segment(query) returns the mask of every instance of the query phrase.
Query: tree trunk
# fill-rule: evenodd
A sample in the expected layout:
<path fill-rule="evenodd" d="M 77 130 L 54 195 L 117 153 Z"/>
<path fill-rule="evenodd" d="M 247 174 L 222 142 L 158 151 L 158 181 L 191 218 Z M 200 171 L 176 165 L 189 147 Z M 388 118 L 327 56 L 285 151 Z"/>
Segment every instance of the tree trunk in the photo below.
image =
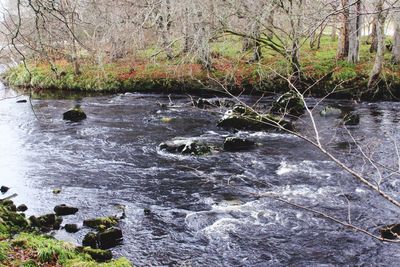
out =
<path fill-rule="evenodd" d="M 399 21 L 396 21 L 395 24 L 395 30 L 393 38 L 392 58 L 393 65 L 394 64 L 400 64 L 400 25 Z"/>
<path fill-rule="evenodd" d="M 188 8 L 186 6 L 185 11 L 183 15 L 184 17 L 183 31 L 184 39 L 183 49 L 183 53 L 187 53 L 192 50 L 193 46 L 193 37 L 190 30 L 191 21 L 190 20 L 190 13 Z"/>
<path fill-rule="evenodd" d="M 372 27 L 370 36 L 371 40 L 371 45 L 369 50 L 371 54 L 372 53 L 377 52 L 378 45 L 377 30 L 377 18 L 375 15 L 372 22 Z"/>
<path fill-rule="evenodd" d="M 349 8 L 349 48 L 347 60 L 350 63 L 357 63 L 359 60 L 360 33 L 361 21 L 360 10 L 361 12 L 361 0 L 352 0 L 350 5 Z"/>
<path fill-rule="evenodd" d="M 348 35 L 349 29 L 349 10 L 348 6 L 349 2 L 348 0 L 341 0 L 341 7 L 342 11 L 340 15 L 340 23 L 341 23 L 338 43 L 337 56 L 338 59 L 343 59 L 347 57 L 348 56 L 349 46 L 349 33 Z"/>
<path fill-rule="evenodd" d="M 337 35 L 337 28 L 335 24 L 334 24 L 330 27 L 332 28 L 331 33 L 331 41 L 336 41 Z"/>
<path fill-rule="evenodd" d="M 162 1 L 161 2 L 161 6 L 160 15 L 158 19 L 158 28 L 160 36 L 161 41 L 161 45 L 165 52 L 167 57 L 170 61 L 173 57 L 173 52 L 171 47 L 170 40 L 171 17 L 170 11 L 171 7 L 170 4 L 170 0 L 164 0 Z"/>
<path fill-rule="evenodd" d="M 372 88 L 376 86 L 379 81 L 380 74 L 381 74 L 384 62 L 385 42 L 385 35 L 384 30 L 387 13 L 383 11 L 383 0 L 379 0 L 376 7 L 377 12 L 376 25 L 377 52 L 375 58 L 374 64 L 369 80 L 368 84 L 368 88 Z"/>

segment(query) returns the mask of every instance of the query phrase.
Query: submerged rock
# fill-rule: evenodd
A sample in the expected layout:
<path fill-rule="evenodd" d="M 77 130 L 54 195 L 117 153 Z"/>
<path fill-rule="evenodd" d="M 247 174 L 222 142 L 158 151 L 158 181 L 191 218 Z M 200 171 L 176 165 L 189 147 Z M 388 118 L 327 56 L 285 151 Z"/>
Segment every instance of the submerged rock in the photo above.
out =
<path fill-rule="evenodd" d="M 218 123 L 217 126 L 227 129 L 243 130 L 258 131 L 265 131 L 270 130 L 279 129 L 279 125 L 284 128 L 290 130 L 294 130 L 293 124 L 289 121 L 281 117 L 270 114 L 258 114 L 242 106 L 236 106 L 233 110 L 228 110 Z"/>
<path fill-rule="evenodd" d="M 68 111 L 64 113 L 63 114 L 63 120 L 66 120 L 74 122 L 78 122 L 87 118 L 86 114 L 84 113 L 82 109 L 78 108 L 74 108 L 74 109 Z"/>
<path fill-rule="evenodd" d="M 79 229 L 77 225 L 78 224 L 65 224 L 64 229 L 67 231 L 65 232 L 71 233 L 75 233 L 79 231 Z"/>
<path fill-rule="evenodd" d="M 57 205 L 54 209 L 54 211 L 58 217 L 59 216 L 72 215 L 78 212 L 78 208 L 68 206 L 64 204 L 60 205 Z"/>
<path fill-rule="evenodd" d="M 82 245 L 86 247 L 90 247 L 95 249 L 98 248 L 97 237 L 96 233 L 92 232 L 88 232 L 84 237 L 82 241 Z"/>
<path fill-rule="evenodd" d="M 392 224 L 383 227 L 379 229 L 382 238 L 394 240 L 394 239 L 398 239 L 400 236 L 400 224 Z"/>
<path fill-rule="evenodd" d="M 305 105 L 303 101 L 296 92 L 292 91 L 290 91 L 280 96 L 277 100 L 273 102 L 272 106 L 271 111 L 272 112 L 285 115 L 285 114 L 289 114 L 296 117 L 300 116 L 304 113 L 305 107 Z"/>
<path fill-rule="evenodd" d="M 118 220 L 117 218 L 113 216 L 108 216 L 110 217 L 101 217 L 92 219 L 88 219 L 83 221 L 83 225 L 92 228 L 100 230 L 99 229 L 109 228 L 118 225 Z"/>
<path fill-rule="evenodd" d="M 247 139 L 235 137 L 227 137 L 224 142 L 223 148 L 227 151 L 238 151 L 250 149 L 254 147 L 255 143 L 252 141 Z"/>
<path fill-rule="evenodd" d="M 178 153 L 185 154 L 198 155 L 197 156 L 206 154 L 211 152 L 211 148 L 206 144 L 199 141 L 189 139 L 185 139 L 177 138 L 178 139 L 171 140 L 160 144 L 159 147 L 162 150 L 164 150 L 171 153 Z"/>
<path fill-rule="evenodd" d="M 122 241 L 123 237 L 121 229 L 116 227 L 111 227 L 104 231 L 97 234 L 97 240 L 100 248 L 105 249 L 111 248 L 116 246 L 120 244 Z"/>
<path fill-rule="evenodd" d="M 16 101 L 16 103 L 27 103 L 27 100 L 25 99 L 21 100 Z"/>

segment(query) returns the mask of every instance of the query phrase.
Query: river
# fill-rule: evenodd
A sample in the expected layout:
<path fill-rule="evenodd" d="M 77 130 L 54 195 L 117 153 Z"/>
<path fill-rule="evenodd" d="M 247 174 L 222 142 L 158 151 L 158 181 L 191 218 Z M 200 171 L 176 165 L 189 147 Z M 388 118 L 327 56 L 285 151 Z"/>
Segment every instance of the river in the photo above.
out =
<path fill-rule="evenodd" d="M 64 217 L 64 222 L 81 224 L 83 219 L 121 213 L 121 204 L 126 210 L 126 217 L 120 224 L 124 234 L 124 244 L 113 249 L 115 256 L 125 256 L 138 266 L 275 266 L 400 265 L 399 245 L 382 243 L 363 234 L 357 233 L 316 215 L 260 195 L 267 192 L 273 192 L 290 201 L 326 212 L 343 220 L 351 219 L 353 223 L 377 234 L 379 226 L 398 222 L 398 210 L 357 182 L 307 143 L 292 135 L 275 132 L 243 132 L 235 133 L 257 141 L 257 147 L 253 150 L 233 153 L 219 150 L 209 155 L 198 157 L 169 154 L 158 149 L 159 143 L 177 137 L 200 137 L 221 145 L 225 137 L 233 134 L 215 126 L 225 109 L 198 109 L 188 104 L 191 100 L 186 96 L 171 96 L 151 94 L 123 94 L 75 99 L 48 98 L 32 100 L 32 105 L 15 101 L 27 98 L 1 84 L 0 98 L 8 98 L 0 101 L 0 184 L 11 187 L 9 194 L 17 193 L 16 204 L 26 203 L 29 208 L 27 215 L 50 213 L 55 205 L 65 203 L 79 208 L 78 214 Z M 368 143 L 385 163 L 396 159 L 393 154 L 393 142 L 388 142 L 387 136 L 398 139 L 400 104 L 387 102 L 357 103 L 342 101 L 344 105 L 350 106 L 362 117 L 359 125 L 349 127 L 349 131 L 357 138 Z M 355 149 L 343 144 L 345 134 L 334 118 L 322 118 L 317 114 L 316 118 L 328 147 L 356 169 L 372 172 L 367 163 L 357 160 Z M 62 113 L 76 105 L 80 105 L 89 117 L 80 123 L 68 123 L 62 120 Z M 78 244 L 89 230 L 83 229 L 75 234 L 68 234 L 62 230 L 55 233 L 58 238 Z M 400 178 L 393 174 L 385 185 L 395 196 L 399 194 Z M 61 188 L 62 192 L 56 196 L 51 192 L 55 188 Z M 170 108 L 161 108 L 159 103 L 172 104 Z M 252 102 L 256 100 L 248 97 L 244 101 Z M 150 209 L 150 214 L 145 214 L 143 209 Z"/>

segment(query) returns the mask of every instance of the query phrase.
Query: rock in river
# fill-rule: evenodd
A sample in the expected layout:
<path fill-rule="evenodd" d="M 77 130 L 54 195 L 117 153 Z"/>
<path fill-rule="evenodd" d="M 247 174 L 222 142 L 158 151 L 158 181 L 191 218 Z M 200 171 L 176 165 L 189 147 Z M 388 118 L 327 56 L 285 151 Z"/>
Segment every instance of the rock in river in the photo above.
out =
<path fill-rule="evenodd" d="M 159 147 L 162 150 L 164 150 L 171 153 L 177 153 L 186 154 L 197 155 L 197 156 L 206 154 L 211 152 L 211 148 L 206 144 L 200 141 L 196 140 L 189 139 L 183 138 L 177 138 L 160 144 Z"/>
<path fill-rule="evenodd" d="M 47 214 L 42 216 L 38 217 L 33 216 L 29 217 L 32 226 L 40 228 L 43 231 L 57 230 L 60 229 L 60 226 L 62 222 L 62 218 L 57 216 L 55 215 L 57 214 Z"/>
<path fill-rule="evenodd" d="M 101 217 L 90 219 L 84 220 L 82 225 L 99 230 L 104 228 L 108 228 L 114 226 L 115 226 L 118 224 L 118 220 L 117 218 L 113 216 L 108 216 L 110 217 Z"/>
<path fill-rule="evenodd" d="M 64 229 L 67 231 L 65 232 L 71 233 L 75 233 L 79 231 L 79 229 L 77 225 L 78 224 L 65 224 Z"/>
<path fill-rule="evenodd" d="M 385 226 L 381 228 L 380 227 L 380 231 L 382 238 L 394 240 L 394 239 L 398 239 L 400 236 L 400 224 L 392 224 L 390 225 Z"/>
<path fill-rule="evenodd" d="M 64 113 L 63 114 L 63 120 L 68 120 L 74 122 L 78 122 L 87 118 L 86 114 L 84 113 L 82 109 L 78 108 L 74 108 L 74 109 L 68 111 Z"/>
<path fill-rule="evenodd" d="M 116 227 L 112 227 L 110 228 L 97 234 L 97 240 L 100 248 L 103 249 L 108 249 L 114 247 L 118 245 L 122 242 L 123 237 L 121 229 Z"/>
<path fill-rule="evenodd" d="M 111 251 L 107 250 L 98 249 L 94 249 L 89 247 L 85 247 L 81 248 L 77 248 L 78 252 L 85 253 L 91 256 L 93 260 L 97 261 L 98 262 L 103 262 L 111 260 L 113 256 Z"/>
<path fill-rule="evenodd" d="M 55 212 L 57 216 L 73 215 L 74 214 L 77 212 L 78 212 L 78 208 L 68 206 L 64 204 L 60 205 L 58 205 L 54 208 L 54 212 Z"/>
<path fill-rule="evenodd" d="M 253 147 L 254 147 L 255 143 L 252 141 L 247 139 L 235 137 L 227 137 L 224 142 L 224 150 L 229 151 L 238 151 L 250 149 Z"/>
<path fill-rule="evenodd" d="M 281 117 L 270 114 L 259 114 L 245 107 L 241 106 L 235 106 L 233 110 L 228 110 L 218 123 L 218 126 L 227 129 L 245 130 L 256 131 L 265 131 L 270 130 L 279 129 L 279 126 L 289 130 L 293 130 L 293 126 L 291 122 Z"/>
<path fill-rule="evenodd" d="M 24 212 L 29 209 L 28 208 L 25 204 L 24 204 L 19 205 L 16 209 L 16 210 L 20 212 Z"/>
<path fill-rule="evenodd" d="M 282 114 L 289 114 L 293 116 L 297 117 L 303 114 L 305 109 L 304 101 L 301 98 L 296 92 L 292 91 L 291 91 L 282 95 L 274 102 L 273 102 L 271 111 L 275 113 Z"/>
<path fill-rule="evenodd" d="M 96 233 L 92 232 L 88 232 L 84 237 L 82 241 L 82 245 L 85 246 L 90 247 L 94 249 L 98 248 L 97 237 Z"/>

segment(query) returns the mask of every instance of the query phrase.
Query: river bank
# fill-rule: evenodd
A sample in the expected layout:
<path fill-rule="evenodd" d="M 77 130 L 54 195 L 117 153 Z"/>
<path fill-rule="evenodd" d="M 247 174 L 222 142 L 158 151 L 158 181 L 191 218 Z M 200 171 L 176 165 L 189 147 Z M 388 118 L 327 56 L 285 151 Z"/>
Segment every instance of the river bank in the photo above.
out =
<path fill-rule="evenodd" d="M 83 266 L 88 267 L 101 266 L 105 267 L 112 266 L 125 267 L 132 266 L 126 258 L 122 258 L 104 263 L 97 263 L 94 259 L 100 260 L 108 252 L 97 249 L 92 249 L 88 247 L 76 247 L 75 245 L 65 242 L 56 240 L 52 235 L 42 233 L 37 230 L 43 226 L 58 228 L 61 218 L 50 214 L 39 217 L 32 216 L 27 219 L 25 213 L 28 207 L 22 204 L 17 207 L 10 198 L 4 198 L 0 203 L 0 266 L 72 266 L 76 267 Z M 5 193 L 3 188 L 8 189 L 7 187 L 2 187 L 2 193 Z M 33 218 L 37 218 L 36 224 Z M 38 225 L 38 221 L 44 225 Z M 52 224 L 52 219 L 56 218 Z"/>
<path fill-rule="evenodd" d="M 211 70 L 204 70 L 199 63 L 185 60 L 184 55 L 170 60 L 166 59 L 162 55 L 149 59 L 148 53 L 120 59 L 112 62 L 97 63 L 84 57 L 80 58 L 80 74 L 74 74 L 73 64 L 65 59 L 58 59 L 52 62 L 53 67 L 47 61 L 37 60 L 27 62 L 28 71 L 22 64 L 7 71 L 2 75 L 3 80 L 12 87 L 31 88 L 35 91 L 48 90 L 53 91 L 57 90 L 85 92 L 118 93 L 132 92 L 151 93 L 172 93 L 206 95 L 223 95 L 227 92 L 234 94 L 264 95 L 282 93 L 288 91 L 288 84 L 284 77 L 290 76 L 290 68 L 287 61 L 269 50 L 263 49 L 263 57 L 259 62 L 250 63 L 248 54 L 243 55 L 237 42 L 220 43 L 216 42 L 213 47 L 213 64 Z M 318 50 L 311 49 L 304 47 L 302 53 L 302 80 L 298 88 L 306 92 L 306 96 L 338 98 L 345 99 L 360 99 L 368 101 L 385 100 L 397 100 L 400 96 L 400 73 L 398 66 L 391 64 L 389 58 L 383 69 L 382 79 L 374 89 L 367 89 L 368 78 L 372 67 L 374 55 L 368 51 L 369 47 L 366 43 L 361 44 L 361 54 L 359 63 L 351 64 L 344 61 L 335 59 L 336 49 L 335 43 L 323 39 L 324 45 Z"/>

